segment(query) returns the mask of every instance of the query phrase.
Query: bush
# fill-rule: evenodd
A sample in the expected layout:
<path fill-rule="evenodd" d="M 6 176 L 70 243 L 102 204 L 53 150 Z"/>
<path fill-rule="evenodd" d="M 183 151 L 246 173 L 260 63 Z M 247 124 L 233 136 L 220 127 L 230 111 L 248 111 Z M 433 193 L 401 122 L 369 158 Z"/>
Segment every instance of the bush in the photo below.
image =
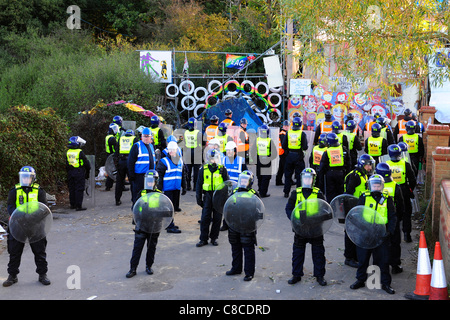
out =
<path fill-rule="evenodd" d="M 68 133 L 68 128 L 66 122 L 56 115 L 55 110 L 48 108 L 39 111 L 27 106 L 16 106 L 8 109 L 0 114 L 0 166 L 1 170 L 0 181 L 0 196 L 6 200 L 7 193 L 14 185 L 18 183 L 18 172 L 22 166 L 29 165 L 36 169 L 37 177 L 37 182 L 49 193 L 56 191 L 61 184 L 66 180 L 65 165 L 65 153 L 67 149 Z"/>

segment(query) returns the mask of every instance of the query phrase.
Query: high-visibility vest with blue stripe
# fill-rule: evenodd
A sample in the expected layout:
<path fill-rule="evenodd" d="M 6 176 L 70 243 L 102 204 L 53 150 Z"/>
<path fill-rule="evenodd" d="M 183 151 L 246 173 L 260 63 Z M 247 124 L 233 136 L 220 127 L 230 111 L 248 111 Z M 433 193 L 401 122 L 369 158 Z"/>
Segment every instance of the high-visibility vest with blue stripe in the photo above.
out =
<path fill-rule="evenodd" d="M 138 143 L 137 141 L 138 147 L 138 155 L 137 159 L 135 163 L 135 173 L 139 174 L 146 173 L 148 170 L 155 169 L 155 161 L 153 161 L 154 165 L 153 164 L 153 168 L 150 168 L 150 156 L 147 148 L 145 144 L 141 141 L 139 141 Z M 152 153 L 153 159 L 156 159 L 154 149 L 152 144 L 149 144 L 150 149 Z"/>
<path fill-rule="evenodd" d="M 242 171 L 242 166 L 244 163 L 244 158 L 239 156 L 236 156 L 233 162 L 231 163 L 229 158 L 230 157 L 226 156 L 223 159 L 223 164 L 226 168 L 229 175 L 229 179 L 238 182 L 238 179 L 239 175 Z"/>
<path fill-rule="evenodd" d="M 175 165 L 169 157 L 165 157 L 160 160 L 167 168 L 165 172 L 163 182 L 163 186 L 162 190 L 164 191 L 177 190 L 181 190 L 182 178 L 183 160 L 179 159 L 178 165 Z"/>

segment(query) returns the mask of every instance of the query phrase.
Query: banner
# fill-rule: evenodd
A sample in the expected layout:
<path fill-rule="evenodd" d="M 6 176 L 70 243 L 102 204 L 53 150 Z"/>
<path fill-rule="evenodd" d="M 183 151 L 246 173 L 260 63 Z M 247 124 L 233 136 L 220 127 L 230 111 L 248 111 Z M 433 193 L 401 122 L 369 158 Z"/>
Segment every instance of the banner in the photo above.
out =
<path fill-rule="evenodd" d="M 242 69 L 245 65 L 247 61 L 247 57 L 245 56 L 241 56 L 229 54 L 226 54 L 226 66 L 227 68 L 231 68 Z"/>
<path fill-rule="evenodd" d="M 172 83 L 172 64 L 171 51 L 140 51 L 140 68 L 143 72 L 152 77 L 158 81 L 164 83 Z"/>

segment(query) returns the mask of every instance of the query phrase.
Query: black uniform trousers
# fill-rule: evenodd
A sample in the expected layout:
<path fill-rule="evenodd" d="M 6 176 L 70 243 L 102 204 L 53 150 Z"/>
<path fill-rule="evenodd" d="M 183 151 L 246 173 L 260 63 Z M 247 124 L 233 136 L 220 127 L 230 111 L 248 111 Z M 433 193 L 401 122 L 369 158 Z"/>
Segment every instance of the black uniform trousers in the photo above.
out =
<path fill-rule="evenodd" d="M 213 197 L 214 191 L 206 191 L 203 195 L 203 205 L 200 226 L 200 241 L 208 241 L 208 239 L 215 240 L 217 239 L 219 235 L 222 218 L 222 214 L 217 211 L 213 208 Z"/>
<path fill-rule="evenodd" d="M 410 199 L 411 192 L 406 184 L 401 184 L 400 186 L 401 188 L 404 200 L 404 210 L 401 220 L 402 218 L 402 231 L 405 233 L 411 233 L 412 227 L 411 218 L 412 214 L 412 210 L 411 197 Z"/>
<path fill-rule="evenodd" d="M 175 210 L 180 208 L 179 207 L 180 199 L 180 195 L 181 191 L 179 190 L 167 190 L 162 192 L 166 195 L 171 201 Z M 170 229 L 175 227 L 174 220 L 173 218 L 171 222 L 169 225 L 166 229 Z"/>
<path fill-rule="evenodd" d="M 246 276 L 254 276 L 255 270 L 255 254 L 256 236 L 256 232 L 246 234 L 242 234 L 233 230 L 230 227 L 228 230 L 228 238 L 231 245 L 232 255 L 232 266 L 231 271 L 238 273 L 241 273 L 243 269 Z"/>
<path fill-rule="evenodd" d="M 292 260 L 292 275 L 295 276 L 300 277 L 304 275 L 303 268 L 305 258 L 306 244 L 309 243 L 311 244 L 311 250 L 313 263 L 314 267 L 313 274 L 314 277 L 323 277 L 325 274 L 325 249 L 323 243 L 324 239 L 323 236 L 311 238 L 304 238 L 299 236 L 295 234 L 294 238 Z"/>
<path fill-rule="evenodd" d="M 72 168 L 67 171 L 68 175 L 69 200 L 71 208 L 81 208 L 82 206 L 83 199 L 85 188 L 85 178 L 86 172 L 83 167 L 80 168 Z"/>
<path fill-rule="evenodd" d="M 350 239 L 347 234 L 346 230 L 344 230 L 344 247 L 345 245 L 344 253 L 344 257 L 347 259 L 352 259 L 356 261 L 357 261 L 356 246 Z"/>
<path fill-rule="evenodd" d="M 295 173 L 296 182 L 296 186 L 299 187 L 301 186 L 301 179 L 300 177 L 301 173 L 305 167 L 305 163 L 303 157 L 303 151 L 301 150 L 298 152 L 290 150 L 286 158 L 284 170 L 285 172 L 285 182 L 283 191 L 286 194 L 290 193 L 290 190 L 293 183 L 292 179 L 292 175 Z"/>
<path fill-rule="evenodd" d="M 325 189 L 326 198 L 328 203 L 330 203 L 335 197 L 344 193 L 344 185 L 345 173 L 344 169 L 329 169 L 326 174 L 325 181 L 326 184 Z"/>
<path fill-rule="evenodd" d="M 141 197 L 141 192 L 144 188 L 144 173 L 140 174 L 136 173 L 134 177 L 134 179 L 131 183 L 131 187 L 132 205 L 132 209 L 137 200 Z"/>
<path fill-rule="evenodd" d="M 130 269 L 135 270 L 137 269 L 142 252 L 146 241 L 147 243 L 146 266 L 150 268 L 153 264 L 159 235 L 161 233 L 150 233 L 139 231 L 134 230 L 135 234 L 134 247 L 133 246 L 132 256 L 130 262 Z"/>
<path fill-rule="evenodd" d="M 278 170 L 276 176 L 276 184 L 279 185 L 283 184 L 283 178 L 282 180 L 285 170 L 285 166 L 287 154 L 286 151 L 284 154 L 279 156 L 279 165 Z"/>
<path fill-rule="evenodd" d="M 8 274 L 12 276 L 16 276 L 19 272 L 19 267 L 21 262 L 21 258 L 25 244 L 17 240 L 9 233 L 7 240 L 7 248 L 10 258 L 7 269 Z M 44 238 L 36 242 L 30 244 L 31 249 L 33 253 L 36 266 L 36 271 L 39 275 L 46 274 L 48 270 L 48 264 L 46 260 L 46 252 L 47 240 L 48 239 Z"/>
<path fill-rule="evenodd" d="M 373 249 L 364 249 L 357 246 L 356 248 L 358 260 L 358 267 L 356 275 L 357 280 L 364 282 L 368 279 L 367 270 L 371 256 L 373 256 L 373 264 L 379 266 L 381 275 L 380 280 L 382 285 L 391 285 L 391 277 L 389 269 L 390 251 L 390 239 L 388 238 L 383 241 L 383 243 L 377 247 Z"/>

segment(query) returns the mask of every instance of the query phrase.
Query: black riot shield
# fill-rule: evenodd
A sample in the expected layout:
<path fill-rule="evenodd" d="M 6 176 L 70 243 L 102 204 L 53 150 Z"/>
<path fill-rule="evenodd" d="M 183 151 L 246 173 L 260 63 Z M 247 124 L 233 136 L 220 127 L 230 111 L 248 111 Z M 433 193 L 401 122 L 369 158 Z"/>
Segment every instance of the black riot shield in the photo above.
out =
<path fill-rule="evenodd" d="M 330 205 L 333 211 L 334 215 L 334 220 L 337 224 L 342 225 L 345 223 L 345 218 L 350 210 L 358 204 L 359 199 L 356 197 L 352 195 L 348 194 L 343 194 L 335 197 L 330 203 Z"/>
<path fill-rule="evenodd" d="M 213 197 L 213 208 L 220 213 L 223 213 L 223 209 L 226 202 L 233 192 L 233 191 L 237 186 L 237 182 L 232 180 L 227 180 L 222 183 L 214 192 Z"/>
<path fill-rule="evenodd" d="M 236 192 L 229 197 L 224 206 L 223 209 L 224 218 L 229 227 L 235 231 L 241 233 L 250 233 L 255 231 L 263 224 L 265 208 L 264 203 L 255 195 L 249 192 Z"/>
<path fill-rule="evenodd" d="M 106 160 L 105 165 L 105 170 L 108 176 L 114 181 L 116 181 L 117 170 L 114 162 L 113 155 L 114 154 L 110 154 Z"/>
<path fill-rule="evenodd" d="M 9 223 L 9 232 L 17 241 L 24 243 L 34 243 L 46 237 L 52 226 L 53 219 L 51 210 L 44 204 L 36 201 L 32 201 L 23 204 L 17 207 L 12 214 Z"/>
<path fill-rule="evenodd" d="M 345 226 L 347 234 L 351 241 L 359 247 L 366 249 L 372 249 L 377 247 L 383 242 L 386 235 L 386 220 L 378 212 L 371 208 L 361 205 L 359 205 L 350 210 L 345 221 Z"/>
<path fill-rule="evenodd" d="M 304 238 L 312 238 L 324 235 L 330 228 L 333 221 L 333 211 L 330 205 L 326 201 L 316 198 L 314 199 L 308 199 L 299 203 L 292 212 L 291 217 L 291 224 L 295 233 Z"/>
<path fill-rule="evenodd" d="M 169 226 L 173 218 L 174 212 L 174 208 L 170 199 L 164 194 L 157 192 L 150 192 L 140 197 L 133 206 L 133 215 L 136 226 L 136 230 L 148 233 L 158 233 Z"/>

